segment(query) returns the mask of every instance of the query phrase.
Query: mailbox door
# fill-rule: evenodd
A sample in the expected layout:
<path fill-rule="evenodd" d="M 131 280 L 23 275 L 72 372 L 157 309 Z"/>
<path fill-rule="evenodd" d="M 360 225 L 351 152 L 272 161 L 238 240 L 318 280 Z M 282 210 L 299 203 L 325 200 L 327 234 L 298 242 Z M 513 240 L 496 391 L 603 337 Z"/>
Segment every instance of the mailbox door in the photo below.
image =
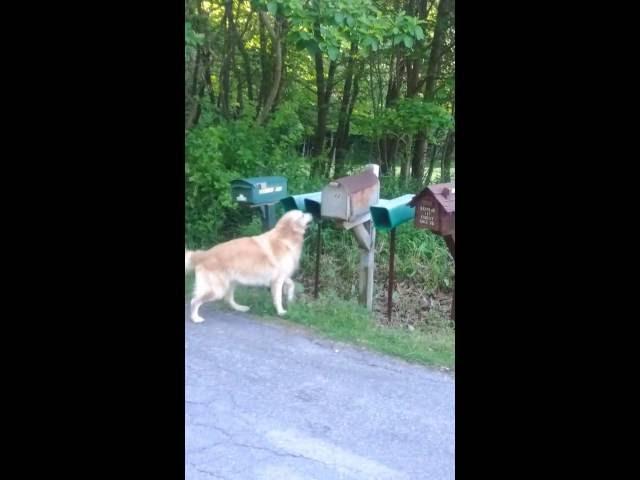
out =
<path fill-rule="evenodd" d="M 347 212 L 349 221 L 352 221 L 368 213 L 370 206 L 378 203 L 379 197 L 379 189 L 376 184 L 374 186 L 352 193 L 349 200 L 350 210 Z"/>
<path fill-rule="evenodd" d="M 343 220 L 348 220 L 350 211 L 349 197 L 342 187 L 338 185 L 334 187 L 330 186 L 325 187 L 322 192 L 321 205 L 321 214 L 323 217 L 332 218 Z"/>
<path fill-rule="evenodd" d="M 238 181 L 231 184 L 232 198 L 238 202 L 243 203 L 253 203 L 253 186 L 245 182 Z"/>

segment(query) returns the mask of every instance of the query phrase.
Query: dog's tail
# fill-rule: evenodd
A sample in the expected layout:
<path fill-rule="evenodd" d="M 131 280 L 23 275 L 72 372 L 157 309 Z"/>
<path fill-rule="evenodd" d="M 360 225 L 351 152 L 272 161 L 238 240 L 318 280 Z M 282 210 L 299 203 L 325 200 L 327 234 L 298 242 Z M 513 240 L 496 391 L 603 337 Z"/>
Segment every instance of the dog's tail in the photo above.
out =
<path fill-rule="evenodd" d="M 200 262 L 202 255 L 203 251 L 190 251 L 185 248 L 185 274 L 190 271 L 194 269 L 196 265 Z"/>

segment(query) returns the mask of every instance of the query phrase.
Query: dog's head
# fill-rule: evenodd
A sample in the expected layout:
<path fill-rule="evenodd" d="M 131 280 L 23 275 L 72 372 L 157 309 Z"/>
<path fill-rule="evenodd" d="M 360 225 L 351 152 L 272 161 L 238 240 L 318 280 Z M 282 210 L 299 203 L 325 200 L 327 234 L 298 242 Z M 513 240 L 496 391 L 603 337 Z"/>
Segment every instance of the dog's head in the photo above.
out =
<path fill-rule="evenodd" d="M 290 210 L 282 216 L 275 226 L 275 229 L 282 232 L 290 231 L 296 234 L 304 235 L 306 229 L 313 219 L 312 215 L 303 212 L 299 210 Z"/>

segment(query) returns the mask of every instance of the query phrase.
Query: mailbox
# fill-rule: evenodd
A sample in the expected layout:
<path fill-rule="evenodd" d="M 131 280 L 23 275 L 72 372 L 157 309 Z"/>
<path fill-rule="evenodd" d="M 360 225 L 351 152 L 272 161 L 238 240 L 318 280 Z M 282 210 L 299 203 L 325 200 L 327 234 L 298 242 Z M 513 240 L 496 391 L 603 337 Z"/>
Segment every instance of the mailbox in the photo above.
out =
<path fill-rule="evenodd" d="M 317 203 L 319 209 L 319 207 L 321 196 L 321 192 L 310 193 L 290 196 L 284 198 L 280 200 L 286 212 L 295 209 L 308 212 L 313 213 L 308 210 L 307 203 L 307 199 L 311 202 Z"/>
<path fill-rule="evenodd" d="M 304 199 L 305 211 L 311 214 L 315 219 L 319 219 L 321 215 L 321 195 L 318 197 L 308 197 Z"/>
<path fill-rule="evenodd" d="M 415 227 L 428 229 L 444 237 L 444 239 L 455 262 L 455 185 L 451 183 L 432 185 L 424 189 L 413 198 L 409 203 L 409 205 L 416 207 L 415 220 Z M 451 318 L 455 320 L 455 290 L 454 288 L 452 303 Z"/>
<path fill-rule="evenodd" d="M 429 186 L 416 195 L 408 204 L 416 208 L 415 217 L 415 227 L 427 229 L 443 236 L 451 236 L 455 238 L 455 185 L 452 183 L 438 184 Z"/>
<path fill-rule="evenodd" d="M 414 218 L 415 214 L 415 208 L 407 204 L 414 198 L 414 194 L 407 194 L 391 200 L 381 199 L 377 204 L 370 207 L 371 216 L 377 229 L 382 230 L 390 230 L 405 222 Z"/>
<path fill-rule="evenodd" d="M 275 203 L 287 196 L 287 178 L 276 176 L 268 176 L 266 177 L 255 177 L 235 180 L 231 182 L 231 190 L 232 198 L 238 202 L 252 205 L 271 204 Z"/>
<path fill-rule="evenodd" d="M 330 218 L 347 222 L 354 222 L 368 214 L 370 206 L 375 205 L 379 200 L 379 195 L 380 185 L 378 177 L 370 168 L 359 174 L 340 178 L 331 182 L 322 190 L 320 208 L 322 217 Z"/>
<path fill-rule="evenodd" d="M 235 180 L 231 182 L 231 195 L 239 204 L 259 209 L 261 214 L 263 231 L 269 230 L 275 226 L 276 220 L 276 213 L 275 204 L 282 199 L 287 196 L 287 178 L 276 176 L 267 176 L 265 177 L 254 177 Z"/>

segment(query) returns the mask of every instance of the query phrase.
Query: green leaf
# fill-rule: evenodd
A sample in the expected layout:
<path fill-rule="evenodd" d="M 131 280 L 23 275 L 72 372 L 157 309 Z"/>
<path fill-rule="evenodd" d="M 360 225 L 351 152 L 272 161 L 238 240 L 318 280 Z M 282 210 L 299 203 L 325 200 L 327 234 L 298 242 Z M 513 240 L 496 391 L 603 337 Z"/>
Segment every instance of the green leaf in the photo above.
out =
<path fill-rule="evenodd" d="M 299 48 L 306 48 L 308 52 L 312 55 L 315 55 L 320 49 L 317 42 L 313 39 L 308 39 L 310 40 L 304 40 L 300 42 L 299 43 Z"/>
<path fill-rule="evenodd" d="M 339 52 L 339 51 L 336 47 L 330 46 L 328 48 L 328 55 L 331 61 L 335 61 L 337 59 Z"/>
<path fill-rule="evenodd" d="M 420 26 L 416 26 L 414 30 L 416 40 L 421 40 L 425 38 L 425 36 L 421 27 Z"/>
<path fill-rule="evenodd" d="M 275 16 L 277 11 L 278 6 L 276 1 L 270 1 L 272 2 L 268 2 L 267 7 L 268 11 L 273 15 Z"/>
<path fill-rule="evenodd" d="M 343 23 L 345 16 L 344 14 L 338 12 L 338 13 L 335 14 L 334 18 L 337 24 L 340 25 Z"/>
<path fill-rule="evenodd" d="M 403 38 L 404 43 L 407 48 L 412 48 L 413 44 L 413 38 L 407 35 L 404 35 Z"/>
<path fill-rule="evenodd" d="M 346 21 L 349 27 L 353 27 L 355 23 L 355 21 L 353 17 L 349 15 L 348 17 L 347 15 Z"/>

